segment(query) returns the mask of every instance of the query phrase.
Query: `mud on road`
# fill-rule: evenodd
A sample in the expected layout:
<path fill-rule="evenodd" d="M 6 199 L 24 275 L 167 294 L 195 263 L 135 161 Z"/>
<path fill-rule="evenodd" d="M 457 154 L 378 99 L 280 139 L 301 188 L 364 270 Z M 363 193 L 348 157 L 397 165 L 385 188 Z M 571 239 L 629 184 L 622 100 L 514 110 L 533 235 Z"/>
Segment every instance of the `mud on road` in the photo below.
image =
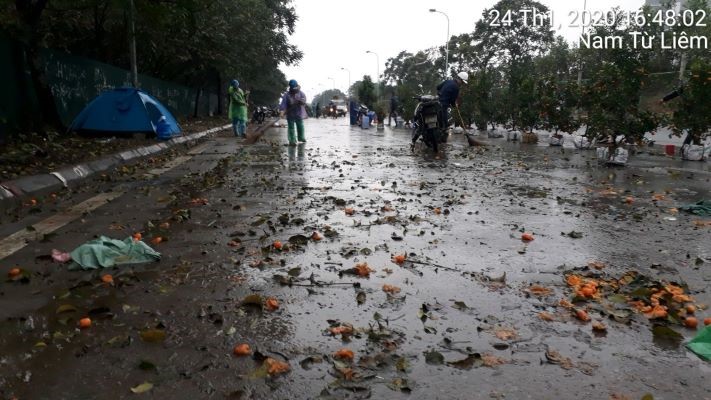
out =
<path fill-rule="evenodd" d="M 363 131 L 338 120 L 307 120 L 307 144 L 287 148 L 284 128 L 271 129 L 256 145 L 244 145 L 227 136 L 214 138 L 183 164 L 157 176 L 145 172 L 181 154 L 120 170 L 50 202 L 41 202 L 34 213 L 9 211 L 3 215 L 3 237 L 99 193 L 122 191 L 122 195 L 0 261 L 3 274 L 16 265 L 24 270 L 21 278 L 0 283 L 0 395 L 22 399 L 108 399 L 142 397 L 186 399 L 211 398 L 257 399 L 272 398 L 551 399 L 555 398 L 638 399 L 648 393 L 656 398 L 711 398 L 711 388 L 706 381 L 711 368 L 682 345 L 697 332 L 682 325 L 690 304 L 700 320 L 708 316 L 711 246 L 710 220 L 678 212 L 679 205 L 711 198 L 710 167 L 641 154 L 625 169 L 598 167 L 593 152 L 493 141 L 487 149 L 468 148 L 462 135 L 453 135 L 440 160 L 420 147 L 411 154 L 407 131 Z M 100 271 L 71 271 L 47 257 L 53 248 L 68 251 L 100 234 L 122 239 L 140 231 L 146 243 L 159 236 L 163 241 L 152 246 L 164 255 L 159 263 L 122 266 Z M 249 343 L 251 356 L 235 357 L 233 347 Z M 87 315 L 93 320 L 90 329 L 77 329 L 77 321 Z M 289 371 L 270 370 L 274 362 L 289 364 Z M 666 315 L 651 315 L 656 306 L 664 308 Z M 102 282 L 103 274 L 111 274 L 114 282 Z M 535 240 L 521 240 L 525 232 Z"/>

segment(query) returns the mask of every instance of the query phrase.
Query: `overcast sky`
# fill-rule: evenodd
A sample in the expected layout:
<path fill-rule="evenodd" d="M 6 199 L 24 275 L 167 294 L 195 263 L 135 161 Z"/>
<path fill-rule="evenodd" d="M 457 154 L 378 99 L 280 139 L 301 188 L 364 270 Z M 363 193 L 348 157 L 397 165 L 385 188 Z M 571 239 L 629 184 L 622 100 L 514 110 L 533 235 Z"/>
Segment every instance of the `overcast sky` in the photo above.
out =
<path fill-rule="evenodd" d="M 444 44 L 446 40 L 447 21 L 444 15 L 429 12 L 430 7 L 447 13 L 450 21 L 450 35 L 472 32 L 476 21 L 481 17 L 483 10 L 494 5 L 497 0 L 362 0 L 354 1 L 332 0 L 295 0 L 293 4 L 299 19 L 291 41 L 303 51 L 304 57 L 298 65 L 282 68 L 288 79 L 296 79 L 309 98 L 321 91 L 332 87 L 334 78 L 336 87 L 344 91 L 348 86 L 348 73 L 340 68 L 350 69 L 351 80 L 355 82 L 365 74 L 376 76 L 376 63 L 382 74 L 386 60 L 404 50 L 412 52 Z M 583 11 L 583 0 L 538 0 L 554 11 L 555 24 L 560 26 L 559 34 L 563 35 L 569 42 L 577 41 L 581 28 L 569 28 L 570 11 Z M 644 4 L 644 0 L 587 0 L 588 11 L 606 11 L 617 5 L 624 10 L 636 10 Z M 367 49 L 379 55 L 379 65 L 374 54 L 366 54 Z"/>

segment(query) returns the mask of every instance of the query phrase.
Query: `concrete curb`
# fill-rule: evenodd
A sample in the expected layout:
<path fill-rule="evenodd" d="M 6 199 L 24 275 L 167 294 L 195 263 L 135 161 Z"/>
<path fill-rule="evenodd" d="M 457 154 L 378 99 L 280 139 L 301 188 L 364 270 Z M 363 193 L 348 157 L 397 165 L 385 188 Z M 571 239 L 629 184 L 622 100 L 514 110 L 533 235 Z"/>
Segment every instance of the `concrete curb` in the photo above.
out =
<path fill-rule="evenodd" d="M 124 151 L 85 163 L 67 167 L 49 173 L 23 177 L 15 180 L 0 182 L 0 204 L 27 196 L 49 193 L 78 182 L 97 173 L 105 171 L 130 161 L 134 161 L 147 156 L 156 154 L 180 144 L 188 144 L 231 127 L 231 125 L 225 125 L 199 132 L 174 138 L 167 141 Z M 273 122 L 257 129 L 258 132 L 271 126 Z"/>

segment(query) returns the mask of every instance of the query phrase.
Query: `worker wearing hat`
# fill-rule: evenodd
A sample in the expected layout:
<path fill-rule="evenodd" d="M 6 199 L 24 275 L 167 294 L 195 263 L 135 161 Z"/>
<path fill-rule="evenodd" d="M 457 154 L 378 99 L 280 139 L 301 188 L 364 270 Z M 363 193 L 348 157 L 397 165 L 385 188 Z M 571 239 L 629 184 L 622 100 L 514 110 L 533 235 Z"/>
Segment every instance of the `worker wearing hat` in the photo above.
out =
<path fill-rule="evenodd" d="M 233 126 L 233 132 L 236 137 L 246 137 L 247 107 L 247 103 L 245 94 L 239 86 L 239 82 L 236 80 L 232 80 L 228 89 L 228 93 L 230 102 L 229 105 L 228 116 Z"/>
<path fill-rule="evenodd" d="M 305 107 L 306 103 L 306 96 L 301 90 L 296 80 L 293 79 L 289 81 L 289 89 L 282 97 L 280 105 L 280 117 L 286 116 L 288 125 L 288 140 L 290 146 L 296 145 L 297 137 L 298 132 L 298 141 L 304 143 L 306 142 L 304 126 L 303 121 L 307 115 Z"/>

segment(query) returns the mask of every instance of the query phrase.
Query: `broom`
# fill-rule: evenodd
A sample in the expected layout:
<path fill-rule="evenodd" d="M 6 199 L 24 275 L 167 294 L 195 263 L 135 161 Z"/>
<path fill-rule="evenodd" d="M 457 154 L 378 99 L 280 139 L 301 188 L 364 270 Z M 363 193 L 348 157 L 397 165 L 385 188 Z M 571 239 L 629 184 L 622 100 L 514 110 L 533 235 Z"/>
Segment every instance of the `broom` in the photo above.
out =
<path fill-rule="evenodd" d="M 465 125 L 459 109 L 457 104 L 455 104 L 455 108 L 457 112 L 457 114 L 460 120 L 460 123 L 462 127 L 465 132 L 464 134 L 467 139 L 468 143 L 470 147 L 481 146 L 489 146 L 486 143 L 479 141 L 472 137 L 467 128 L 465 128 Z"/>

